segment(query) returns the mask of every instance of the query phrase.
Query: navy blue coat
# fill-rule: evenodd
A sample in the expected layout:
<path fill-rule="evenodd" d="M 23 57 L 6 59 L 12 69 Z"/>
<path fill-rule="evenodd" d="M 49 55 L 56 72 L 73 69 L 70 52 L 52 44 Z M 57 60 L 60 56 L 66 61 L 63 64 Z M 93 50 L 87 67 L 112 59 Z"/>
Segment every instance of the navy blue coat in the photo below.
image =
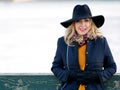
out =
<path fill-rule="evenodd" d="M 86 56 L 86 66 L 85 70 L 92 71 L 97 71 L 101 72 L 99 74 L 101 83 L 98 83 L 99 82 L 96 82 L 86 85 L 86 90 L 104 90 L 101 84 L 102 82 L 103 83 L 110 78 L 111 78 L 116 71 L 116 63 L 115 63 L 110 49 L 108 45 L 107 41 L 105 37 L 101 38 L 97 38 L 96 40 L 91 40 L 87 41 Z M 69 82 L 67 81 L 68 75 L 68 69 L 71 70 L 79 70 L 78 57 L 78 44 L 75 42 L 73 46 L 68 46 L 67 48 L 67 44 L 65 42 L 63 37 L 60 37 L 58 40 L 56 53 L 54 59 L 51 70 L 57 78 L 61 81 L 61 85 L 59 89 L 60 90 L 78 90 L 79 85 L 75 81 L 71 82 Z M 68 60 L 66 59 L 68 56 Z"/>

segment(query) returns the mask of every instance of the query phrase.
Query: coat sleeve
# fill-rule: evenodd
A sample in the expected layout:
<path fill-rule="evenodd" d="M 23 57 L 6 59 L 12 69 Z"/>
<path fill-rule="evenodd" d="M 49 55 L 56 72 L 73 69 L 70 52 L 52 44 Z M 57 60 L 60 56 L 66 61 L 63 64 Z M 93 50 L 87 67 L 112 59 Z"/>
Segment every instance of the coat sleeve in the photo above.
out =
<path fill-rule="evenodd" d="M 104 51 L 105 49 L 104 53 L 105 57 L 104 55 L 104 68 L 101 73 L 103 83 L 104 82 L 106 81 L 114 75 L 116 71 L 116 64 L 114 60 L 110 49 L 106 39 L 104 37 Z"/>
<path fill-rule="evenodd" d="M 62 82 L 66 82 L 67 80 L 68 74 L 68 70 L 66 70 L 65 71 L 63 62 L 62 57 L 62 48 L 64 39 L 63 38 L 59 38 L 57 44 L 57 48 L 56 52 L 52 65 L 51 70 L 56 77 Z"/>

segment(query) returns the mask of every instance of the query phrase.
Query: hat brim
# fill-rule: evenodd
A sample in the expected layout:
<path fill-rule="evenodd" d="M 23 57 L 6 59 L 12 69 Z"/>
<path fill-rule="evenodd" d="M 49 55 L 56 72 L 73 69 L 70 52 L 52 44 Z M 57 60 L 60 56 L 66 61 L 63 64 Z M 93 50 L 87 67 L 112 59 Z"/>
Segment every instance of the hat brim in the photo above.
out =
<path fill-rule="evenodd" d="M 96 26 L 96 27 L 100 28 L 104 23 L 105 20 L 103 15 L 97 15 L 99 16 L 87 17 L 83 17 L 75 19 L 70 19 L 66 21 L 59 23 L 66 28 L 68 27 L 74 22 L 81 19 L 87 18 L 91 18 Z"/>

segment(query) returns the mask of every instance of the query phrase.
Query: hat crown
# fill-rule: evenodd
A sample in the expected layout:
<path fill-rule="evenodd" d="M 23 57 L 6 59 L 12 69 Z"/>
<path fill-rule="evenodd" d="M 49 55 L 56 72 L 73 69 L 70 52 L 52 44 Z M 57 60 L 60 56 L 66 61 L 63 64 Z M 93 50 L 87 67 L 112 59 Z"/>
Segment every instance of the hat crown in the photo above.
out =
<path fill-rule="evenodd" d="M 84 18 L 88 18 L 92 17 L 91 11 L 90 11 L 89 7 L 85 4 L 83 5 L 76 5 L 73 11 L 73 16 L 71 17 L 75 19 L 76 17 L 76 19 L 81 18 L 79 19 Z"/>
<path fill-rule="evenodd" d="M 69 26 L 74 22 L 80 20 L 80 19 L 91 18 L 94 23 L 96 26 L 97 27 L 99 28 L 100 27 L 103 25 L 105 20 L 103 15 L 92 16 L 92 14 L 90 8 L 89 9 L 88 5 L 84 4 L 85 5 L 76 5 L 73 10 L 72 18 L 66 21 L 62 22 L 61 21 L 61 25 L 65 27 L 66 28 Z"/>

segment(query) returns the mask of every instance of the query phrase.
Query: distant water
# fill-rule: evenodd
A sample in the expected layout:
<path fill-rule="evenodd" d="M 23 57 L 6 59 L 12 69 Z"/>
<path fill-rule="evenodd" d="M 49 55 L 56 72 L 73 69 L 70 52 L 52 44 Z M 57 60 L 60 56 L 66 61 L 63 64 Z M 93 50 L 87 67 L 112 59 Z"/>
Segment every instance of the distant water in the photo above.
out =
<path fill-rule="evenodd" d="M 117 73 L 120 73 L 120 64 L 119 66 L 120 60 L 120 34 L 119 36 L 120 30 L 119 31 L 120 21 L 120 12 L 119 14 L 120 9 L 119 2 L 115 1 L 110 1 L 86 2 L 75 1 L 65 2 L 61 1 L 57 2 L 57 1 L 50 2 L 46 2 L 42 1 L 44 2 L 21 3 L 0 3 L 0 73 L 51 73 L 51 70 L 50 70 L 55 53 L 56 49 L 57 38 L 64 35 L 65 28 L 64 28 L 59 24 L 60 22 L 71 18 L 72 14 L 72 10 L 73 8 L 76 4 L 80 4 L 87 3 L 90 7 L 93 14 L 94 15 L 92 16 L 101 14 L 105 16 L 106 20 L 104 26 L 100 28 L 103 33 L 106 37 L 110 46 L 112 52 L 118 68 Z"/>

